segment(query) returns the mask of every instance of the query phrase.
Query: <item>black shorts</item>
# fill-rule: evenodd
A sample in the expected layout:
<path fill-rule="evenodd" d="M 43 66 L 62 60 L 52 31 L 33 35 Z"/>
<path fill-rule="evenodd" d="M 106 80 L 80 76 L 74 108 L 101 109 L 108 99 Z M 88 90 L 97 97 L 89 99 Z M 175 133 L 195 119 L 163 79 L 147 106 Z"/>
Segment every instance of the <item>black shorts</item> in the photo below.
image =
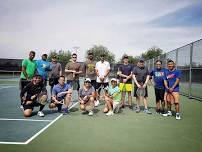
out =
<path fill-rule="evenodd" d="M 105 88 L 110 84 L 108 82 L 104 83 L 100 83 L 96 82 L 96 89 L 97 91 L 100 87 L 101 89 L 101 85 L 104 89 Z"/>
<path fill-rule="evenodd" d="M 59 77 L 55 78 L 49 78 L 49 84 L 52 88 L 53 86 L 58 84 Z"/>
<path fill-rule="evenodd" d="M 156 101 L 160 101 L 161 99 L 161 102 L 165 100 L 164 99 L 165 89 L 159 89 L 155 88 L 155 91 Z"/>
<path fill-rule="evenodd" d="M 137 94 L 136 93 L 138 88 L 135 84 L 134 89 L 134 97 L 137 97 Z M 148 97 L 148 90 L 147 85 L 145 89 L 146 93 L 145 91 L 145 97 L 144 95 L 145 98 Z"/>
<path fill-rule="evenodd" d="M 34 107 L 42 106 L 40 105 L 42 104 L 35 102 L 37 101 L 34 101 L 30 104 L 25 104 L 27 103 L 23 104 L 23 106 L 24 110 L 28 109 L 32 109 L 33 111 Z"/>
<path fill-rule="evenodd" d="M 95 90 L 96 88 L 96 80 L 91 80 L 91 84 L 94 88 Z"/>
<path fill-rule="evenodd" d="M 32 81 L 27 81 L 29 80 L 23 79 L 21 77 L 20 82 L 20 90 L 22 90 L 27 84 L 31 82 Z"/>

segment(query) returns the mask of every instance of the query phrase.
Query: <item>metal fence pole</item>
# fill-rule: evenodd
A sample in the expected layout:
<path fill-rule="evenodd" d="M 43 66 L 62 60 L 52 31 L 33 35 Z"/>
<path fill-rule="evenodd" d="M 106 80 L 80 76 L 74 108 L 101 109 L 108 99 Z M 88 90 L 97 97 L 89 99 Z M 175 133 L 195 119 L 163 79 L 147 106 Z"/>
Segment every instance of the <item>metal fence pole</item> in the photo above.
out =
<path fill-rule="evenodd" d="M 178 49 L 174 52 L 176 52 L 176 59 L 175 63 L 176 65 L 176 69 L 178 69 Z"/>
<path fill-rule="evenodd" d="M 193 52 L 193 43 L 191 43 L 190 50 L 190 61 L 189 74 L 189 96 L 188 94 L 189 98 L 192 98 L 191 90 L 192 82 L 192 66 Z"/>

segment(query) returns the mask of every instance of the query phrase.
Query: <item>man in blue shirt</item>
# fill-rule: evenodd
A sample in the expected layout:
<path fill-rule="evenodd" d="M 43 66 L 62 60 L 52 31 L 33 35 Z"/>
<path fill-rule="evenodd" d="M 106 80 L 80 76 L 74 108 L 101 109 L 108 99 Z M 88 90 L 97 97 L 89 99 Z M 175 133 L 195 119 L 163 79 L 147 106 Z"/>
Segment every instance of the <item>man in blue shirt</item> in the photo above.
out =
<path fill-rule="evenodd" d="M 179 120 L 181 119 L 179 112 L 180 108 L 179 103 L 180 101 L 179 96 L 179 85 L 181 77 L 181 72 L 179 70 L 175 69 L 175 65 L 174 61 L 170 60 L 167 63 L 168 70 L 165 73 L 164 79 L 164 83 L 166 91 L 165 96 L 166 96 L 166 100 L 167 104 L 168 112 L 162 116 L 172 116 L 171 110 L 171 106 L 173 102 L 174 102 L 176 110 L 176 119 Z"/>
<path fill-rule="evenodd" d="M 165 106 L 164 97 L 165 92 L 164 79 L 166 69 L 162 68 L 162 61 L 160 60 L 156 60 L 155 63 L 155 68 L 150 72 L 150 76 L 153 77 L 154 85 L 156 100 L 156 112 L 160 114 L 160 113 L 164 113 Z M 162 111 L 161 109 L 162 106 Z"/>
<path fill-rule="evenodd" d="M 50 64 L 47 60 L 47 54 L 43 54 L 42 57 L 42 59 L 41 60 L 37 60 L 36 62 L 37 66 L 37 74 L 42 76 L 43 82 L 44 80 L 44 84 L 46 87 L 47 83 L 48 71 L 52 70 L 51 69 Z"/>
<path fill-rule="evenodd" d="M 54 85 L 52 92 L 52 100 L 50 105 L 49 106 L 50 109 L 58 107 L 56 108 L 58 108 L 58 112 L 61 112 L 62 108 L 62 104 L 64 101 L 64 107 L 65 105 L 64 112 L 63 114 L 65 115 L 69 113 L 68 108 L 69 105 L 71 101 L 72 90 L 70 89 L 71 87 L 70 85 L 65 83 L 65 78 L 64 76 L 60 76 L 58 82 L 60 82 L 56 85 Z"/>

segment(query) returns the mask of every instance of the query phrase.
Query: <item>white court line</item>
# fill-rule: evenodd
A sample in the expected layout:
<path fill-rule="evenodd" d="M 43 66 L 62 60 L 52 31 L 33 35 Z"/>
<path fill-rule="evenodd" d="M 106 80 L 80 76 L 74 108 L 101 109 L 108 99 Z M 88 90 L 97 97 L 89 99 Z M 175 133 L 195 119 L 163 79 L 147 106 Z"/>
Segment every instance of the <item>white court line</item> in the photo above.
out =
<path fill-rule="evenodd" d="M 0 118 L 0 122 L 1 120 L 4 121 L 25 121 L 38 122 L 50 122 L 53 120 L 42 120 L 28 119 L 12 119 L 4 118 Z"/>
<path fill-rule="evenodd" d="M 1 87 L 0 85 L 0 90 L 3 89 L 11 88 L 14 87 L 18 87 L 16 86 L 5 86 Z"/>
<path fill-rule="evenodd" d="M 25 142 L 1 142 L 0 140 L 0 144 L 14 144 L 23 145 L 27 145 L 29 143 L 44 131 L 49 127 L 61 117 L 64 115 L 62 114 L 61 114 L 51 122 L 37 133 L 30 138 Z"/>

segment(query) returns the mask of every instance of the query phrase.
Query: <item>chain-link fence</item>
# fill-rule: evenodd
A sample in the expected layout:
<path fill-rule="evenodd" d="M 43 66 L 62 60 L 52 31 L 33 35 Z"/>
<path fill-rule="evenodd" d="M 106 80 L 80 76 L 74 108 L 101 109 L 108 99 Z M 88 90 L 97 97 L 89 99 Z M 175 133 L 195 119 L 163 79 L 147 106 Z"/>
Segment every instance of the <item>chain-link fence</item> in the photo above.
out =
<path fill-rule="evenodd" d="M 166 63 L 167 59 L 171 59 L 176 62 L 176 68 L 180 70 L 182 74 L 182 78 L 180 84 L 180 89 L 182 94 L 186 95 L 191 98 L 194 98 L 202 100 L 202 39 L 199 40 L 191 43 L 162 55 L 152 59 L 146 61 L 146 64 L 150 70 L 154 67 L 154 63 L 156 59 L 158 59 L 162 60 L 164 68 L 165 66 L 166 68 Z"/>

